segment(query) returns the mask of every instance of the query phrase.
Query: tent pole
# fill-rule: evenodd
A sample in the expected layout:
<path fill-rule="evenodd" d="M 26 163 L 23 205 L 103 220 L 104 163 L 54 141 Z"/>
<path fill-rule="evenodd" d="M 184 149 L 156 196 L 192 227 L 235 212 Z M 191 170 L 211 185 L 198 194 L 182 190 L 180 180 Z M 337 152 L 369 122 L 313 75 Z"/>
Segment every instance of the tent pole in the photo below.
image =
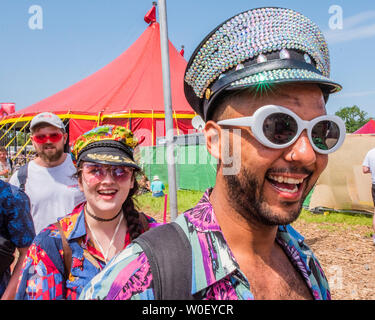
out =
<path fill-rule="evenodd" d="M 24 133 L 24 139 L 25 143 L 24 147 L 23 151 L 24 149 L 23 155 L 26 163 L 27 147 L 28 144 L 30 140 L 31 142 L 31 138 L 27 139 L 27 133 L 25 128 Z"/>
<path fill-rule="evenodd" d="M 151 118 L 152 122 L 152 129 L 151 136 L 152 134 L 151 141 L 152 146 L 155 146 L 154 137 L 154 113 L 152 109 L 152 114 Z"/>
<path fill-rule="evenodd" d="M 167 147 L 168 185 L 169 183 L 169 198 L 171 221 L 174 221 L 177 217 L 177 198 L 176 177 L 176 173 L 174 157 L 174 147 L 173 122 L 170 79 L 169 50 L 168 30 L 167 23 L 166 0 L 158 0 L 158 8 L 160 24 L 160 31 L 161 51 L 162 63 L 163 85 L 164 104 L 165 114 L 166 143 Z"/>
<path fill-rule="evenodd" d="M 14 142 L 15 140 L 14 147 L 14 153 L 17 154 L 17 134 L 16 127 L 14 127 L 13 130 L 14 135 L 15 139 Z"/>

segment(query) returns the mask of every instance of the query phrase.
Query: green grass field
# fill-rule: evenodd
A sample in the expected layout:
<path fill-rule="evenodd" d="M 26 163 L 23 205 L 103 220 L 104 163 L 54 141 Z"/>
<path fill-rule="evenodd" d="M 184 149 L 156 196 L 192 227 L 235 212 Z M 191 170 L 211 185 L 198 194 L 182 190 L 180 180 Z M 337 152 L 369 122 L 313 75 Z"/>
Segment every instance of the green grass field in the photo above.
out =
<path fill-rule="evenodd" d="M 147 193 L 136 197 L 136 201 L 139 209 L 147 213 L 160 213 L 164 211 L 164 197 L 156 198 L 152 197 L 151 193 Z M 201 198 L 204 192 L 200 191 L 184 190 L 177 190 L 177 196 L 178 212 L 181 213 L 195 206 Z M 168 200 L 167 210 L 169 213 L 169 198 Z M 169 194 L 168 193 L 168 187 L 166 187 L 165 193 Z"/>
<path fill-rule="evenodd" d="M 324 214 L 320 214 L 312 213 L 307 210 L 303 209 L 299 218 L 307 222 L 313 222 L 317 223 L 322 222 L 336 223 L 340 223 L 348 225 L 367 226 L 371 227 L 372 223 L 372 216 L 370 215 L 357 213 L 343 212 L 328 212 L 328 211 Z"/>
<path fill-rule="evenodd" d="M 356 213 L 326 212 L 322 214 L 311 213 L 309 210 L 302 209 L 299 219 L 309 223 L 319 223 L 340 224 L 348 226 L 355 225 L 372 227 L 372 216 L 370 215 Z M 142 211 L 152 214 L 156 213 L 160 214 L 164 212 L 164 197 L 156 198 L 152 197 L 150 192 L 136 197 L 138 208 Z M 195 206 L 204 193 L 202 191 L 182 190 L 177 190 L 177 198 L 178 212 L 181 213 Z M 169 198 L 167 209 L 169 213 Z M 166 192 L 168 194 L 168 186 Z"/>

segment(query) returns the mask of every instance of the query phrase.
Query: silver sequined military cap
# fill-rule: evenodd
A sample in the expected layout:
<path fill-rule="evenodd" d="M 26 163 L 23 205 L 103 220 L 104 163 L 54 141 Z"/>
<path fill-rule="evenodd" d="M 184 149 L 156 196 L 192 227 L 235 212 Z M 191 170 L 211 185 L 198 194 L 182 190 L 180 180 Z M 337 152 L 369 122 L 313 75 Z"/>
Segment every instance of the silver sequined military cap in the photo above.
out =
<path fill-rule="evenodd" d="M 269 7 L 271 8 L 258 8 L 243 12 L 227 20 L 212 31 L 198 46 L 190 58 L 185 72 L 184 83 L 185 96 L 194 110 L 206 120 L 212 102 L 224 90 L 233 90 L 253 86 L 270 86 L 277 83 L 288 83 L 299 82 L 318 83 L 326 95 L 340 91 L 342 87 L 330 79 L 330 65 L 328 48 L 324 36 L 315 23 L 301 14 L 291 9 Z"/>

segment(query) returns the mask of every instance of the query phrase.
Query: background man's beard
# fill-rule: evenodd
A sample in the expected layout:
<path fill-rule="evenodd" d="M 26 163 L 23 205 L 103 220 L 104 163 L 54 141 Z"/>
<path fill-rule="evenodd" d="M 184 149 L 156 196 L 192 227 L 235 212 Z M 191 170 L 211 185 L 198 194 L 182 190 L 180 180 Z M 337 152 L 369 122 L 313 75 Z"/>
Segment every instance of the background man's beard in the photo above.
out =
<path fill-rule="evenodd" d="M 61 157 L 64 152 L 64 150 L 63 149 L 59 149 L 55 148 L 56 152 L 52 154 L 49 154 L 45 153 L 43 149 L 38 153 L 38 156 L 43 160 L 48 163 L 58 161 Z"/>
<path fill-rule="evenodd" d="M 238 175 L 223 175 L 226 184 L 229 198 L 232 202 L 234 209 L 244 218 L 248 221 L 270 226 L 281 225 L 286 225 L 291 223 L 297 219 L 300 213 L 304 199 L 304 196 L 300 201 L 300 206 L 296 209 L 290 209 L 289 215 L 285 217 L 281 217 L 276 214 L 272 210 L 264 200 L 263 195 L 260 193 L 261 187 L 257 181 L 255 176 L 243 167 Z"/>

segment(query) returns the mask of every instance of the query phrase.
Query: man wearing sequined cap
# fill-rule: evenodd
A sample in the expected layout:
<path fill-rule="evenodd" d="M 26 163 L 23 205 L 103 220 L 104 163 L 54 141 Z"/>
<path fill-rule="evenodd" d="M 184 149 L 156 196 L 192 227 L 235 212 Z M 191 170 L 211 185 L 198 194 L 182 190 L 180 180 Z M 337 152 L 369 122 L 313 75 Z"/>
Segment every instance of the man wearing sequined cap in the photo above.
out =
<path fill-rule="evenodd" d="M 325 105 L 330 94 L 340 90 L 341 86 L 329 78 L 330 65 L 327 45 L 319 28 L 310 20 L 298 12 L 281 8 L 261 8 L 247 11 L 230 18 L 212 31 L 199 45 L 190 59 L 185 74 L 185 94 L 192 107 L 206 122 L 204 131 L 208 150 L 218 161 L 215 187 L 207 190 L 198 204 L 177 218 L 175 222 L 182 228 L 191 246 L 191 279 L 186 283 L 175 283 L 179 291 L 188 286 L 190 293 L 187 299 L 331 299 L 328 282 L 316 257 L 304 242 L 304 238 L 289 225 L 298 218 L 304 200 L 326 166 L 329 153 L 338 149 L 345 139 L 345 126 L 340 118 L 326 115 Z M 144 252 L 136 243 L 125 250 L 107 270 L 92 281 L 82 298 L 131 299 L 157 299 L 153 270 Z M 140 279 L 142 283 L 135 287 L 130 285 Z M 173 261 L 172 253 L 168 256 Z"/>

